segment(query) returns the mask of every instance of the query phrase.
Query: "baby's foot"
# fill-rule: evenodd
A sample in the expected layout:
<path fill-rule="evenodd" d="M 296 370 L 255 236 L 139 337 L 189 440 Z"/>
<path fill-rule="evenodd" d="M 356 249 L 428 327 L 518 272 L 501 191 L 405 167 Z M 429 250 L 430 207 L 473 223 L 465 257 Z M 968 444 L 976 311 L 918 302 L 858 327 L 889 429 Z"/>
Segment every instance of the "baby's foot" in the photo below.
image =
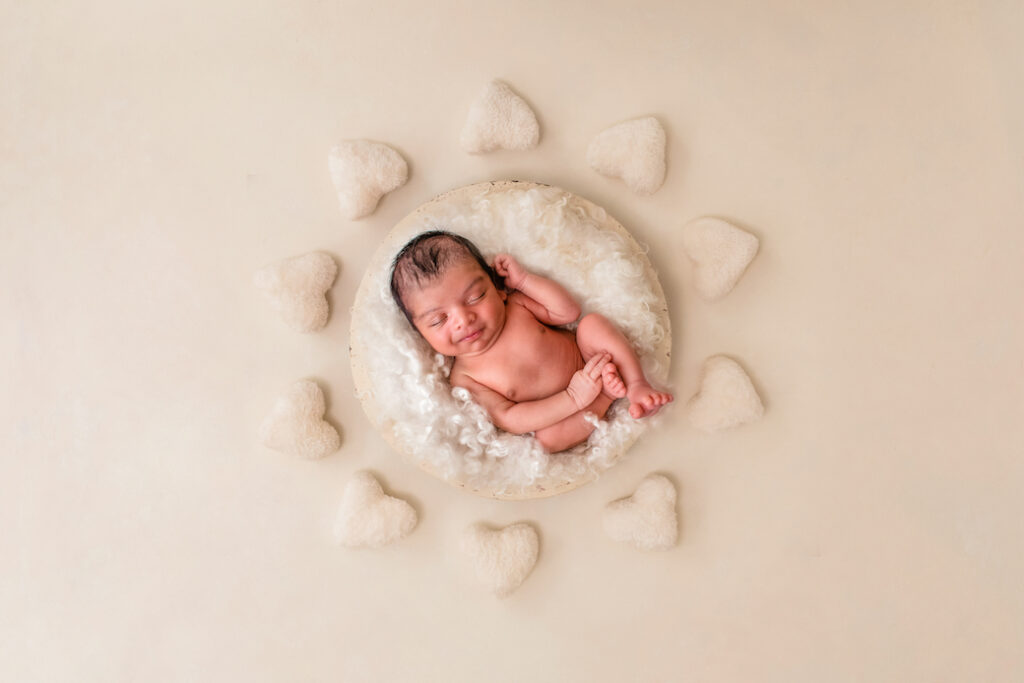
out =
<path fill-rule="evenodd" d="M 610 362 L 605 365 L 602 375 L 603 390 L 605 394 L 614 399 L 621 398 L 627 395 L 626 387 L 614 363 Z"/>
<path fill-rule="evenodd" d="M 660 407 L 672 401 L 674 397 L 668 393 L 658 391 L 645 382 L 635 382 L 627 388 L 627 396 L 630 402 L 629 413 L 635 419 L 651 416 L 658 412 Z"/>

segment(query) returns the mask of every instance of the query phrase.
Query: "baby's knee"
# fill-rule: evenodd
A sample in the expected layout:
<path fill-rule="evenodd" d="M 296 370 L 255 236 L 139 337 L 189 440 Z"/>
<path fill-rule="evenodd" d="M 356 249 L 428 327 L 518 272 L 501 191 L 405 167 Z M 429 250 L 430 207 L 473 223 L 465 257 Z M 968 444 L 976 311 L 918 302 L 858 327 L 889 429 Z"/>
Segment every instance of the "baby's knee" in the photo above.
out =
<path fill-rule="evenodd" d="M 607 351 L 606 344 L 607 334 L 610 324 L 605 317 L 597 313 L 589 313 L 579 321 L 576 331 L 577 342 L 584 354 L 588 356 L 600 351 Z"/>
<path fill-rule="evenodd" d="M 577 334 L 585 334 L 605 328 L 610 326 L 609 321 L 602 315 L 598 313 L 589 313 L 581 318 L 577 326 Z"/>

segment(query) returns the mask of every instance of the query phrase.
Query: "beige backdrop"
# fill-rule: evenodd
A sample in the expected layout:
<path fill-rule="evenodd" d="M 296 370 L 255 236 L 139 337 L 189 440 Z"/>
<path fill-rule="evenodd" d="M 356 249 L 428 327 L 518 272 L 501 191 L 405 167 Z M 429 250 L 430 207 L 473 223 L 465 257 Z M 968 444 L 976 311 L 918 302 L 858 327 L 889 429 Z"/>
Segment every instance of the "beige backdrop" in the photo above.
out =
<path fill-rule="evenodd" d="M 1024 268 L 1024 10 L 1019 2 L 637 2 L 355 2 L 331 0 L 1 1 L 0 40 L 0 681 L 35 681 L 1011 681 L 1024 679 L 1024 543 L 1016 530 L 1024 509 Z M 669 420 L 597 482 L 555 499 L 512 504 L 469 497 L 401 462 L 369 426 L 353 393 L 347 353 L 349 307 L 367 261 L 389 227 L 427 197 L 463 184 L 502 177 L 554 183 L 602 204 L 648 246 L 668 295 L 675 330 L 673 385 L 680 400 Z M 251 286 L 251 273 L 268 262 L 315 249 L 330 251 L 342 265 L 326 330 L 305 336 L 286 330 Z M 680 226 L 701 215 L 725 216 L 760 236 L 763 249 L 733 294 L 711 306 L 695 297 L 680 246 Z M 460 566 L 458 532 L 476 520 L 534 523 L 543 539 L 539 564 L 517 593 L 502 602 L 482 592 Z M 410 537 L 381 551 L 350 551 L 332 545 L 330 525 L 349 475 L 367 468 L 420 511 L 420 525 Z M 410 161 L 411 179 L 361 222 L 341 219 L 325 164 L 329 147 L 342 138 L 368 138 L 393 144 Z M 669 133 L 668 176 L 659 193 L 643 198 L 586 167 L 586 144 L 604 127 L 640 115 L 657 115 Z M 298 461 L 260 446 L 255 430 L 278 394 L 300 377 L 321 381 L 344 447 L 321 462 Z M 599 512 L 651 472 L 665 473 L 680 488 L 681 541 L 669 552 L 644 554 L 604 537 Z M 703 359 L 725 352 L 747 366 L 769 409 L 763 421 L 725 434 L 701 435 L 684 418 Z M 469 157 L 457 144 L 473 96 L 495 76 L 512 84 L 538 112 L 543 140 L 534 151 Z"/>

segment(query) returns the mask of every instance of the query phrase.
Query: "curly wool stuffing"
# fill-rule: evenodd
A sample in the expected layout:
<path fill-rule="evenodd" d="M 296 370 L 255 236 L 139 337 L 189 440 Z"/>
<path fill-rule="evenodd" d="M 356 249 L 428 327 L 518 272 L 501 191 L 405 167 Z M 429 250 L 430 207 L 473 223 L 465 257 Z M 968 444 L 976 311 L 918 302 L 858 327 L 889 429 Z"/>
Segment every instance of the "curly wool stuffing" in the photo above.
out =
<path fill-rule="evenodd" d="M 623 400 L 615 403 L 604 420 L 593 420 L 597 426 L 589 441 L 563 453 L 548 455 L 532 436 L 517 436 L 498 430 L 465 389 L 452 389 L 447 380 L 451 360 L 434 352 L 405 319 L 390 296 L 390 258 L 384 267 L 368 271 L 363 286 L 369 288 L 369 296 L 352 311 L 352 347 L 360 349 L 375 409 L 367 411 L 380 429 L 392 435 L 394 445 L 415 463 L 449 481 L 511 495 L 536 483 L 560 479 L 572 480 L 604 470 L 656 417 L 638 421 L 629 416 Z M 667 374 L 667 358 L 654 353 L 669 333 L 665 301 L 656 282 L 649 282 L 646 257 L 629 237 L 600 226 L 607 218 L 603 210 L 555 187 L 512 187 L 426 204 L 407 225 L 403 220 L 384 245 L 391 259 L 412 236 L 439 227 L 465 236 L 474 242 L 488 260 L 501 251 L 513 254 L 528 270 L 558 280 L 581 304 L 585 313 L 598 312 L 615 322 L 634 347 L 650 380 L 663 383 Z"/>

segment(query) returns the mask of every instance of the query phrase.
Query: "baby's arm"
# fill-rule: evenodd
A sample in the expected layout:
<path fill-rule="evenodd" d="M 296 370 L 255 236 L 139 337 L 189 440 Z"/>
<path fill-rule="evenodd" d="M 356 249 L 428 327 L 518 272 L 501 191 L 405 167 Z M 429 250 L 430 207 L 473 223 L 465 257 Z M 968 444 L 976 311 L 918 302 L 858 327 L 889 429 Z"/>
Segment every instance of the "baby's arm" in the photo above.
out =
<path fill-rule="evenodd" d="M 464 374 L 454 375 L 451 380 L 453 385 L 466 388 L 477 402 L 487 411 L 495 425 L 505 431 L 515 434 L 522 434 L 539 430 L 558 423 L 589 406 L 602 393 L 602 370 L 611 358 L 610 354 L 599 354 L 590 359 L 584 367 L 573 375 L 567 388 L 546 398 L 516 403 L 497 392 L 477 382 Z"/>
<path fill-rule="evenodd" d="M 500 254 L 495 257 L 494 266 L 497 273 L 505 278 L 508 287 L 525 295 L 522 302 L 542 323 L 556 326 L 574 322 L 579 317 L 581 310 L 579 305 L 563 287 L 550 279 L 528 272 L 509 254 Z"/>
<path fill-rule="evenodd" d="M 584 417 L 584 413 L 593 413 L 599 418 L 604 417 L 614 399 L 603 392 L 584 411 L 580 411 L 561 421 L 543 429 L 536 431 L 535 436 L 547 452 L 554 453 L 566 450 L 586 441 L 596 427 Z"/>

